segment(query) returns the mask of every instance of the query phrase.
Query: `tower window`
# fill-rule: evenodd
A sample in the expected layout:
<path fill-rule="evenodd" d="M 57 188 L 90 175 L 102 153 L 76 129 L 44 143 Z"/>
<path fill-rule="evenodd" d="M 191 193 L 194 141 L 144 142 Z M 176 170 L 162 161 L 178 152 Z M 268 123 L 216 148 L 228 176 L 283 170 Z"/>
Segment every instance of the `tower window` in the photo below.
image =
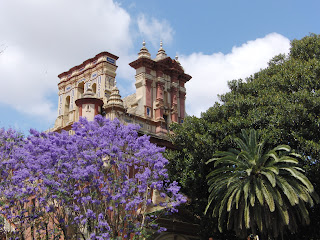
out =
<path fill-rule="evenodd" d="M 77 96 L 78 94 L 77 98 L 81 98 L 83 96 L 84 90 L 84 82 L 82 82 L 78 84 L 78 93 Z"/>
<path fill-rule="evenodd" d="M 70 108 L 69 110 L 70 106 L 70 96 L 67 96 L 65 100 L 64 112 L 64 116 L 65 115 L 69 114 Z"/>
<path fill-rule="evenodd" d="M 96 93 L 96 83 L 95 83 L 93 84 L 92 85 L 92 89 L 93 93 L 97 94 Z"/>
<path fill-rule="evenodd" d="M 163 117 L 165 121 L 165 129 L 168 129 L 168 116 L 167 115 L 163 115 Z"/>
<path fill-rule="evenodd" d="M 151 117 L 151 110 L 148 106 L 146 109 L 147 116 L 150 117 Z"/>

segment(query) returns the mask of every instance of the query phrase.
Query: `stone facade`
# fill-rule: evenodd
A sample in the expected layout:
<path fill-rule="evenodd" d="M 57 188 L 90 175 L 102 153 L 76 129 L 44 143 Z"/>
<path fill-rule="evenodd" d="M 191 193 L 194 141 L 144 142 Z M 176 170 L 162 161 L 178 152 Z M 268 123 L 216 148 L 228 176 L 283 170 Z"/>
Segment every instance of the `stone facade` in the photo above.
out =
<path fill-rule="evenodd" d="M 59 91 L 58 118 L 57 117 L 53 131 L 70 130 L 73 123 L 78 120 L 80 116 L 85 117 L 91 121 L 95 115 L 101 114 L 111 119 L 117 118 L 124 123 L 130 123 L 139 124 L 141 133 L 151 135 L 152 140 L 163 145 L 169 144 L 167 141 L 168 125 L 173 122 L 182 123 L 185 116 L 185 100 L 186 94 L 185 83 L 191 79 L 191 76 L 185 73 L 177 58 L 173 59 L 167 56 L 161 44 L 155 59 L 151 59 L 151 55 L 146 47 L 144 42 L 137 59 L 129 64 L 132 67 L 136 70 L 135 80 L 136 92 L 122 99 L 115 81 L 118 57 L 108 52 L 103 52 L 64 73 L 59 75 L 60 81 L 58 85 Z"/>
<path fill-rule="evenodd" d="M 138 54 L 138 59 L 128 64 L 136 70 L 135 79 L 136 92 L 122 99 L 115 80 L 117 67 L 116 62 L 119 57 L 107 52 L 103 52 L 77 66 L 59 75 L 60 81 L 58 85 L 59 91 L 58 118 L 57 116 L 54 128 L 49 131 L 59 131 L 64 130 L 71 131 L 71 127 L 73 123 L 79 120 L 79 117 L 85 117 L 89 120 L 93 120 L 95 115 L 100 114 L 110 119 L 118 118 L 122 123 L 132 123 L 140 125 L 140 133 L 150 135 L 150 141 L 158 145 L 172 148 L 173 146 L 167 137 L 169 124 L 173 122 L 182 123 L 185 117 L 185 106 L 186 92 L 185 83 L 191 79 L 191 76 L 185 73 L 177 58 L 173 59 L 169 58 L 162 46 L 162 41 L 155 59 L 151 59 L 151 55 L 143 42 L 143 45 Z M 197 239 L 198 226 L 181 219 L 181 214 L 177 214 L 170 219 L 160 219 L 160 223 L 168 229 L 168 232 L 159 235 L 156 239 L 171 239 L 188 240 Z"/>
<path fill-rule="evenodd" d="M 58 114 L 53 131 L 70 130 L 72 124 L 78 120 L 80 116 L 87 117 L 90 121 L 97 114 L 101 114 L 103 105 L 104 99 L 109 97 L 115 84 L 116 68 L 117 70 L 116 62 L 118 57 L 107 52 L 102 52 L 92 58 L 85 61 L 81 64 L 70 69 L 70 70 L 59 75 L 60 81 L 58 84 L 59 91 L 58 106 Z M 77 101 L 81 99 L 83 101 Z"/>

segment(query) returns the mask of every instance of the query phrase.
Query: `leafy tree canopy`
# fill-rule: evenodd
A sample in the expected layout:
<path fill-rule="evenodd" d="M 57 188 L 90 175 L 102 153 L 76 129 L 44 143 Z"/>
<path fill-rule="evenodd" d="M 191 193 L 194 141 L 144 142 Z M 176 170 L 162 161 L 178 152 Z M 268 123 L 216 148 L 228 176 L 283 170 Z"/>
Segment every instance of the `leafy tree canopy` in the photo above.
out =
<path fill-rule="evenodd" d="M 202 220 L 205 238 L 215 230 L 210 227 L 215 225 L 209 222 L 203 214 L 207 202 L 208 192 L 207 194 L 206 175 L 212 170 L 204 164 L 217 150 L 224 151 L 233 146 L 232 138 L 240 133 L 241 129 L 256 129 L 267 141 L 265 146 L 275 146 L 281 144 L 287 144 L 301 154 L 308 175 L 318 176 L 315 171 L 319 172 L 320 141 L 320 35 L 312 34 L 301 39 L 292 41 L 289 55 L 279 55 L 270 60 L 268 67 L 258 72 L 246 79 L 233 80 L 229 82 L 230 92 L 220 96 L 221 102 L 217 102 L 199 117 L 187 117 L 182 125 L 172 125 L 173 132 L 172 140 L 182 151 L 168 151 L 167 155 L 170 160 L 170 174 L 172 179 L 179 181 L 182 185 L 182 189 L 189 197 L 191 201 L 191 207 Z M 316 179 L 309 177 L 318 192 L 320 186 L 319 177 Z M 312 230 L 307 232 L 311 234 Z"/>

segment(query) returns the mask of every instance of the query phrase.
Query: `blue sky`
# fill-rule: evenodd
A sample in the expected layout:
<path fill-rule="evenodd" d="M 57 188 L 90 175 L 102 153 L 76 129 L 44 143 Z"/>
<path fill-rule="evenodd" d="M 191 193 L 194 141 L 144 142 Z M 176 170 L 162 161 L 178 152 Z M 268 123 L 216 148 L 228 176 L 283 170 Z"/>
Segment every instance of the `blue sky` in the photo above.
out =
<path fill-rule="evenodd" d="M 0 57 L 0 81 L 1 85 L 0 104 L 0 127 L 11 127 L 27 133 L 28 129 L 33 128 L 44 130 L 53 126 L 57 113 L 57 75 L 65 71 L 102 51 L 108 51 L 119 56 L 117 78 L 120 92 L 123 97 L 134 92 L 134 71 L 127 64 L 135 59 L 144 38 L 151 55 L 155 57 L 161 39 L 168 55 L 173 58 L 178 54 L 179 60 L 187 73 L 193 77 L 187 85 L 187 114 L 197 116 L 218 101 L 217 95 L 228 91 L 227 80 L 244 78 L 265 67 L 272 56 L 281 53 L 288 53 L 291 39 L 300 39 L 312 32 L 320 35 L 319 15 L 320 1 L 312 0 L 301 1 L 293 0 L 271 0 L 265 1 L 241 0 L 227 0 L 223 1 L 209 0 L 170 0 L 157 1 L 153 0 L 46 0 L 27 0 L 23 1 L 13 0 L 0 0 L 0 51 L 4 50 Z"/>

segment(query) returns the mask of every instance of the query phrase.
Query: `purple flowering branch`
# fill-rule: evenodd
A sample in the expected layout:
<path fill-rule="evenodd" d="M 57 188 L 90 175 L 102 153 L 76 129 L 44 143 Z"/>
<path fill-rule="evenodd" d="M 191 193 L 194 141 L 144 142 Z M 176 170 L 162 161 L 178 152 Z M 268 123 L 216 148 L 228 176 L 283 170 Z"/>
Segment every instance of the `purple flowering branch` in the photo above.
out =
<path fill-rule="evenodd" d="M 57 133 L 39 133 L 31 129 L 31 135 L 25 140 L 12 130 L 0 131 L 0 154 L 1 173 L 0 198 L 4 201 L 0 202 L 1 214 L 7 217 L 16 227 L 16 235 L 22 236 L 27 232 L 48 238 L 63 235 L 65 239 L 113 239 L 117 237 L 128 238 L 133 235 L 143 237 L 144 230 L 152 226 L 155 218 L 151 219 L 146 215 L 154 209 L 175 212 L 178 205 L 185 202 L 185 198 L 179 193 L 179 188 L 176 182 L 169 183 L 166 167 L 168 162 L 162 155 L 164 149 L 150 143 L 148 136 L 138 136 L 138 127 L 134 125 L 123 126 L 118 120 L 111 121 L 98 115 L 92 123 L 82 118 L 73 125 L 74 134 L 70 136 L 67 132 Z"/>

